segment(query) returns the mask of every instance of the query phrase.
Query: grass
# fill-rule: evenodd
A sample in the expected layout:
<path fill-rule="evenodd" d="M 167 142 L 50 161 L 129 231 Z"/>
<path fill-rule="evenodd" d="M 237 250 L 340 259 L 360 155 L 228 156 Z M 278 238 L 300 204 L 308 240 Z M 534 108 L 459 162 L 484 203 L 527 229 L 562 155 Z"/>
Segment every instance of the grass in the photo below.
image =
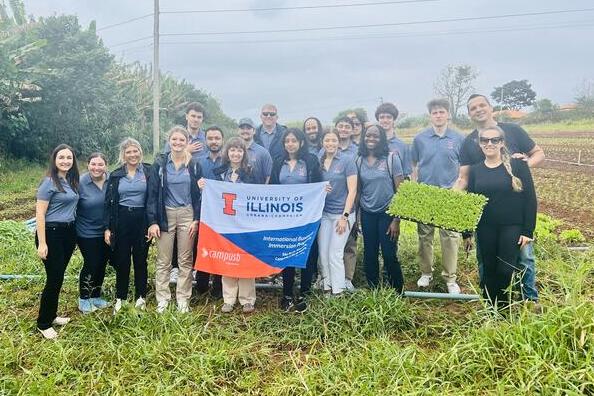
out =
<path fill-rule="evenodd" d="M 578 120 L 568 120 L 556 122 L 547 123 L 529 124 L 523 124 L 522 126 L 526 131 L 531 132 L 558 132 L 561 134 L 564 132 L 577 132 L 594 131 L 594 119 L 580 119 Z"/>
<path fill-rule="evenodd" d="M 0 378 L 0 394 L 200 394 L 432 394 L 591 394 L 594 390 L 594 307 L 592 300 L 594 294 L 594 254 L 575 254 L 562 247 L 549 235 L 537 248 L 541 298 L 546 310 L 542 315 L 533 314 L 523 306 L 514 305 L 506 317 L 495 317 L 479 303 L 409 300 L 397 298 L 389 289 L 364 290 L 341 299 L 312 298 L 309 311 L 302 315 L 286 315 L 276 309 L 278 293 L 259 291 L 258 312 L 252 316 L 219 314 L 220 303 L 201 297 L 193 299 L 191 315 L 179 315 L 172 309 L 161 317 L 155 313 L 154 295 L 150 291 L 148 312 L 136 312 L 130 305 L 116 317 L 105 311 L 85 316 L 76 313 L 77 290 L 76 279 L 66 280 L 59 311 L 73 315 L 73 322 L 61 330 L 57 342 L 44 342 L 35 331 L 35 318 L 42 281 L 2 281 L 0 287 Z M 19 223 L 1 222 L 0 272 L 41 273 L 41 265 L 36 258 L 31 235 L 18 228 Z M 414 226 L 406 223 L 403 227 L 400 256 L 409 290 L 417 275 Z M 460 263 L 463 285 L 468 291 L 472 286 L 466 279 L 474 277 L 474 261 Z M 106 283 L 106 293 L 113 298 L 114 275 L 110 269 Z M 81 267 L 78 256 L 68 268 L 68 276 L 75 276 Z"/>

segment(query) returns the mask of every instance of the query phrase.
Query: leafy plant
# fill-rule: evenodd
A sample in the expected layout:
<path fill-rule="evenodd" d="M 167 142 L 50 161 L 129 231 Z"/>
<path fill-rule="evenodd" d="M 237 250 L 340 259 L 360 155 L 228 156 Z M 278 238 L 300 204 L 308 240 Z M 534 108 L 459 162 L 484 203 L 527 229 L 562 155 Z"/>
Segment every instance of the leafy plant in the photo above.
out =
<path fill-rule="evenodd" d="M 586 241 L 585 237 L 584 236 L 581 232 L 580 230 L 574 229 L 568 229 L 570 230 L 566 230 L 562 231 L 559 237 L 560 241 L 565 244 L 571 244 L 582 243 Z"/>
<path fill-rule="evenodd" d="M 421 223 L 430 224 L 438 227 L 460 232 L 467 231 L 474 231 L 487 201 L 487 198 L 479 194 L 450 190 L 424 184 L 406 181 L 401 184 L 388 209 L 388 214 Z"/>

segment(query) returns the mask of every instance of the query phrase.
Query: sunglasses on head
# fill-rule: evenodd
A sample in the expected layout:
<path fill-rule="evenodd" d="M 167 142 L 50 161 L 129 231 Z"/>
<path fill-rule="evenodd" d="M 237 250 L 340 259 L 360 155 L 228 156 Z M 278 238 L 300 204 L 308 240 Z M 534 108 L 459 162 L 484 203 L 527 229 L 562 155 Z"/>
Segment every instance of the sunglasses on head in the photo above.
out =
<path fill-rule="evenodd" d="M 272 117 L 276 116 L 277 113 L 275 112 L 262 112 L 262 116 L 269 117 L 267 116 Z"/>
<path fill-rule="evenodd" d="M 481 145 L 486 145 L 490 143 L 495 145 L 500 143 L 504 140 L 503 137 L 494 137 L 492 138 L 480 137 L 479 141 Z"/>

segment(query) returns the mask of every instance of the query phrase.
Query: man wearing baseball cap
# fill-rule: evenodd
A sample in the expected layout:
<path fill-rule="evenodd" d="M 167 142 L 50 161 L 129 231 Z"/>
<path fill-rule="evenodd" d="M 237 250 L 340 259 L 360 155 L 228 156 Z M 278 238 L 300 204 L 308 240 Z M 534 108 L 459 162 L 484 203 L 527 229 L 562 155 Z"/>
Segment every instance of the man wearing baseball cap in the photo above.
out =
<path fill-rule="evenodd" d="M 266 149 L 254 141 L 255 130 L 254 123 L 251 118 L 243 118 L 239 120 L 238 136 L 243 139 L 246 145 L 247 149 L 248 160 L 253 172 L 254 177 L 259 184 L 267 184 L 269 181 L 272 169 L 272 157 Z M 278 138 L 280 142 L 280 136 Z"/>

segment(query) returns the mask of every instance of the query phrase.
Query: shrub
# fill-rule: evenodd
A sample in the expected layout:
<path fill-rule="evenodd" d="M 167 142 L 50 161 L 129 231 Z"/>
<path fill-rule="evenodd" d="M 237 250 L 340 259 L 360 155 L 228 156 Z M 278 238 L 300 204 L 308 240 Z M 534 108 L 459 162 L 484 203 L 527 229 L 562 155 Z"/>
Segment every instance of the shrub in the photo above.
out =
<path fill-rule="evenodd" d="M 474 231 L 487 201 L 487 198 L 481 195 L 441 188 L 424 184 L 405 181 L 399 187 L 398 192 L 394 196 L 387 212 L 391 215 L 421 223 L 433 225 L 438 227 L 460 232 L 467 231 Z"/>

